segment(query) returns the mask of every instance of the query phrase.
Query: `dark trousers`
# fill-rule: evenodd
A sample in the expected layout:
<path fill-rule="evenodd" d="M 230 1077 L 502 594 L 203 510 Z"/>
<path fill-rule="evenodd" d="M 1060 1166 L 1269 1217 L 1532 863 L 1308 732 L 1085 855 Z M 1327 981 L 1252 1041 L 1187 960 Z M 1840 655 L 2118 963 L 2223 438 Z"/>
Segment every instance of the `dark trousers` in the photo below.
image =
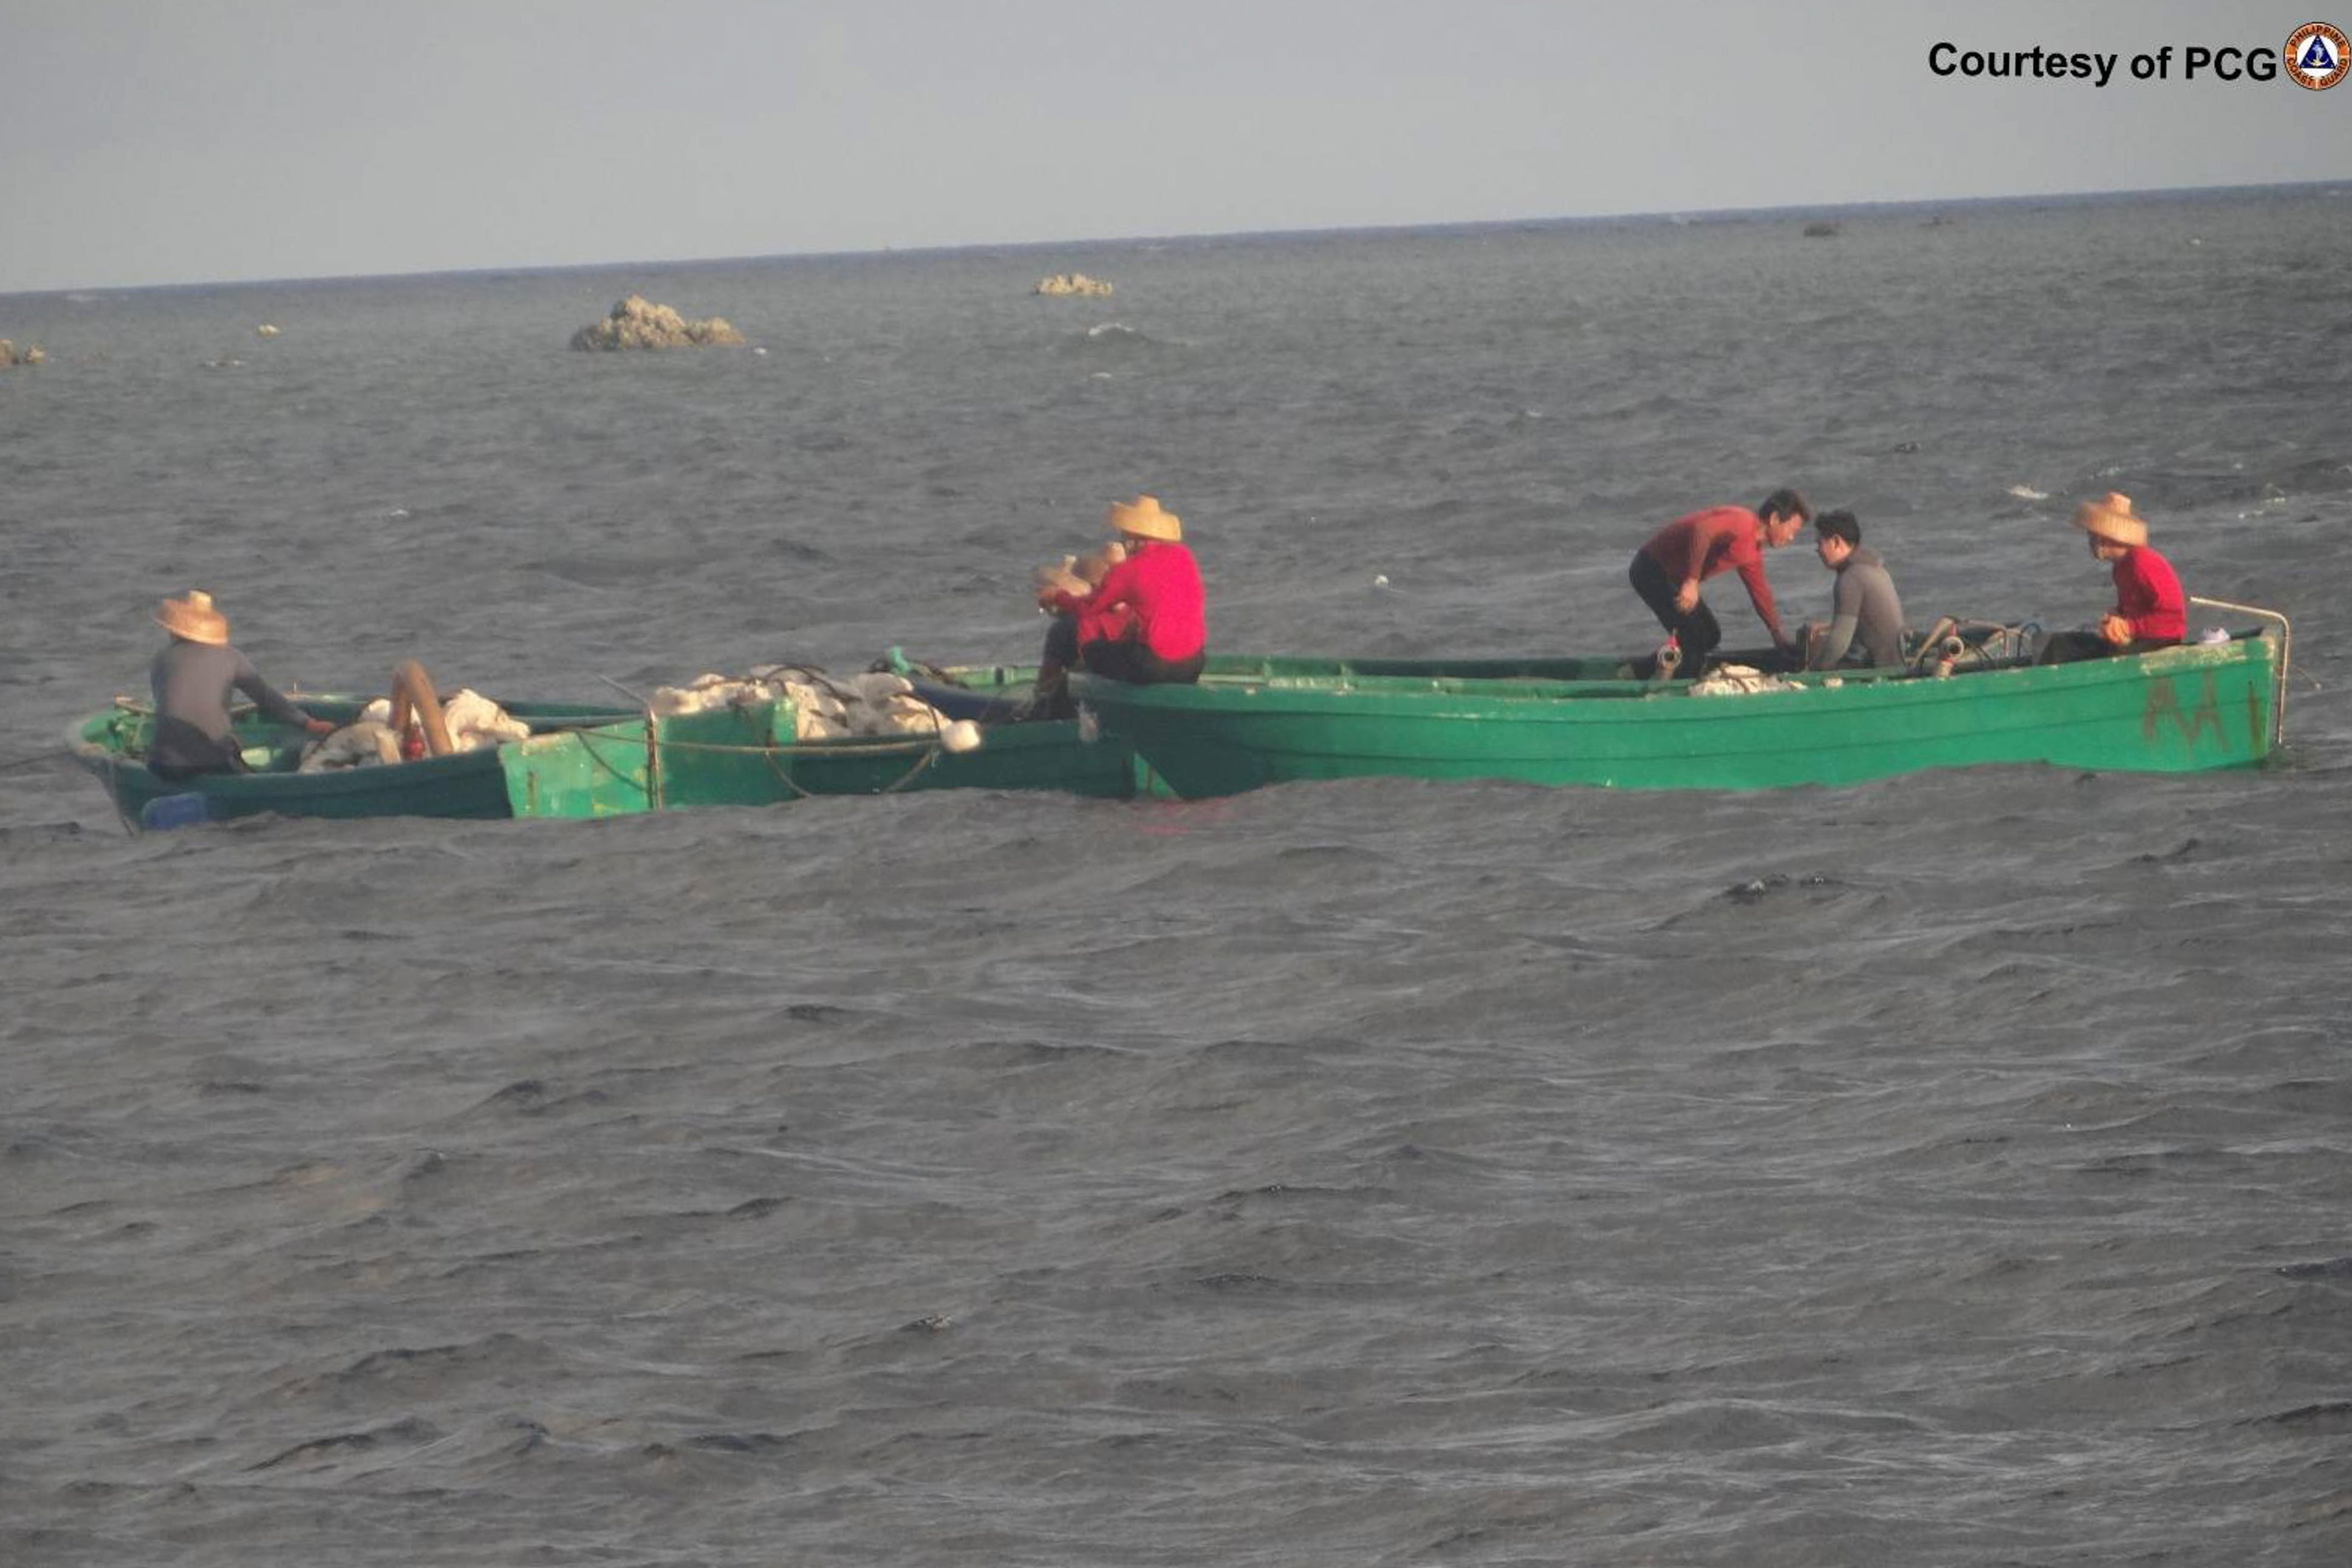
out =
<path fill-rule="evenodd" d="M 1076 616 L 1063 612 L 1053 616 L 1041 651 L 1041 663 L 1066 668 L 1077 663 L 1078 649 Z"/>
<path fill-rule="evenodd" d="M 1205 651 L 1182 660 L 1163 660 L 1135 637 L 1088 643 L 1083 649 L 1078 645 L 1076 618 L 1066 612 L 1055 615 L 1041 650 L 1035 700 L 1031 708 L 1032 716 L 1045 718 L 1075 717 L 1076 706 L 1067 691 L 1066 674 L 1070 666 L 1080 665 L 1090 672 L 1131 684 L 1194 684 L 1205 664 Z"/>
<path fill-rule="evenodd" d="M 183 782 L 200 776 L 247 772 L 241 750 L 234 737 L 217 740 L 185 720 L 161 715 L 155 720 L 146 759 L 150 772 L 169 782 Z"/>
<path fill-rule="evenodd" d="M 1719 624 L 1702 598 L 1688 613 L 1678 610 L 1675 601 L 1681 584 L 1644 551 L 1636 553 L 1629 571 L 1630 584 L 1666 630 L 1675 636 L 1682 654 L 1678 673 L 1688 679 L 1703 674 L 1707 658 L 1720 643 L 1722 635 Z"/>
<path fill-rule="evenodd" d="M 1075 716 L 1076 708 L 1067 690 L 1067 671 L 1079 662 L 1076 616 L 1066 612 L 1054 614 L 1040 653 L 1038 675 L 1028 716 L 1042 719 L 1067 719 Z"/>
<path fill-rule="evenodd" d="M 2038 664 L 2053 664 L 2106 657 L 2132 655 L 2179 645 L 2178 639 L 2136 639 L 2119 646 L 2109 643 L 2097 632 L 2073 631 L 2053 633 L 2045 642 L 2035 660 Z"/>
<path fill-rule="evenodd" d="M 1081 651 L 1082 662 L 1089 672 L 1130 684 L 1195 684 L 1205 664 L 1205 650 L 1179 660 L 1164 660 L 1136 637 L 1112 641 L 1098 641 L 1086 644 Z"/>

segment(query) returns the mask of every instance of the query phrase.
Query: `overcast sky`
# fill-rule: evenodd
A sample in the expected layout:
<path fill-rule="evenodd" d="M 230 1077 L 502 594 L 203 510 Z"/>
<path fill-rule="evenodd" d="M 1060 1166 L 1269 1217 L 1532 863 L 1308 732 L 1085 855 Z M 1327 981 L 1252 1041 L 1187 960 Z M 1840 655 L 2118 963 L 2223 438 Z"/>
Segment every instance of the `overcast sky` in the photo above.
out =
<path fill-rule="evenodd" d="M 2147 0 L 1609 4 L 1560 0 L 0 0 L 0 292 L 1210 233 L 1402 225 L 2352 178 L 2352 81 L 2323 93 L 2276 81 L 2182 80 L 2188 47 L 2279 49 L 2309 2 Z M 2117 55 L 2116 80 L 1938 78 L 1928 54 L 1942 40 L 1973 51 L 2044 49 Z M 2173 47 L 2169 81 L 2132 82 L 2129 58 Z"/>

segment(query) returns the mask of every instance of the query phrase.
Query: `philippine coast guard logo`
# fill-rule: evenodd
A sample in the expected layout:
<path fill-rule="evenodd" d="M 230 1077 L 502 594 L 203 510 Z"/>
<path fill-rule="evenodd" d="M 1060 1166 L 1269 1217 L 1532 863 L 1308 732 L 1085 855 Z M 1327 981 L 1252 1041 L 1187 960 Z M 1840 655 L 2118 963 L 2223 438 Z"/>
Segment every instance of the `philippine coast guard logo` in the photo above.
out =
<path fill-rule="evenodd" d="M 2328 23 L 2313 22 L 2297 28 L 2284 44 L 2284 57 L 2289 77 L 2300 86 L 2315 91 L 2335 87 L 2352 68 L 2352 43 L 2342 31 Z"/>

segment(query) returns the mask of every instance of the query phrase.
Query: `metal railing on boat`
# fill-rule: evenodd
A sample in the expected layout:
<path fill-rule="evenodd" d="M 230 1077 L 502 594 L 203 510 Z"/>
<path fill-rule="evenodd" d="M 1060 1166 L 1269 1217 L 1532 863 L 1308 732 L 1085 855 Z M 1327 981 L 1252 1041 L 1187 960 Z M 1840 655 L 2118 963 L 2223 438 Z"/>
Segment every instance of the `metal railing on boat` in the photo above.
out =
<path fill-rule="evenodd" d="M 2273 676 L 2273 698 L 2272 746 L 2274 750 L 2284 744 L 2288 672 L 2291 662 L 2292 632 L 2289 619 L 2281 612 L 2252 605 L 2190 595 L 2188 601 L 2192 605 L 2235 613 L 2249 614 L 2276 624 L 2280 636 L 2280 648 Z"/>

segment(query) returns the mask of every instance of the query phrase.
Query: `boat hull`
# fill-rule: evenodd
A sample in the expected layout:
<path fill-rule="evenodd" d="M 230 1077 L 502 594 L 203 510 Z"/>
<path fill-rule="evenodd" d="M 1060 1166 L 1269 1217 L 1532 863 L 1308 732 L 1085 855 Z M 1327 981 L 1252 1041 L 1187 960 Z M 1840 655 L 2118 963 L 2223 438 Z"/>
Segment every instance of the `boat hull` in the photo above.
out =
<path fill-rule="evenodd" d="M 1978 671 L 1941 680 L 1882 673 L 1802 680 L 1801 689 L 1696 696 L 1686 685 L 1624 680 L 1464 677 L 1434 664 L 1422 674 L 1367 673 L 1379 665 L 1329 660 L 1267 661 L 1254 674 L 1211 674 L 1194 686 L 1135 686 L 1083 675 L 1072 686 L 1108 735 L 1126 742 L 1179 796 L 1210 798 L 1286 781 L 1367 777 L 1516 780 L 1550 786 L 1738 789 L 1854 783 L 1927 768 L 2029 762 L 2098 770 L 2183 771 L 2247 766 L 2267 757 L 2274 741 L 2276 647 L 2268 632 L 2216 643 L 2068 664 Z"/>

